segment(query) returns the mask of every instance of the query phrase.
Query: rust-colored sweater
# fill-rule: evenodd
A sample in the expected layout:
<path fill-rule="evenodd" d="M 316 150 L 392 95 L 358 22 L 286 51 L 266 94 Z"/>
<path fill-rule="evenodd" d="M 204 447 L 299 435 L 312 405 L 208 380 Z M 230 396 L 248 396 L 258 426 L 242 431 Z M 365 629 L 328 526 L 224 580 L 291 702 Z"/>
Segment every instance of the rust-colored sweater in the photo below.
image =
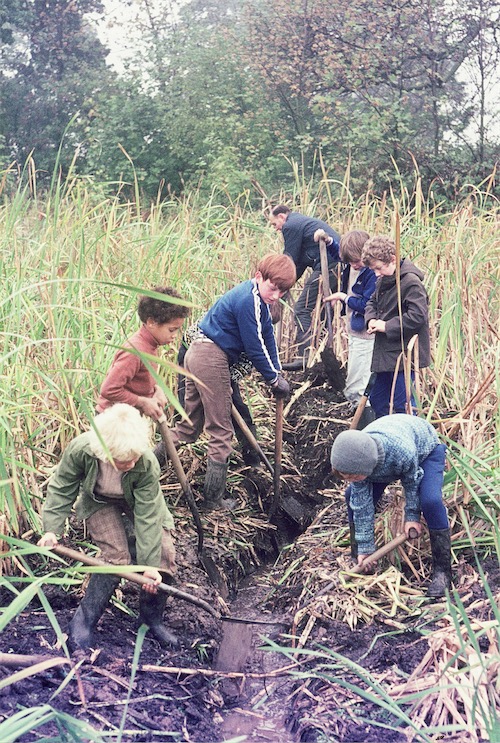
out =
<path fill-rule="evenodd" d="M 159 345 L 145 325 L 142 325 L 141 329 L 124 343 L 124 347 L 117 352 L 102 385 L 96 408 L 99 413 L 115 403 L 126 403 L 136 407 L 138 397 L 153 397 L 156 383 L 151 373 L 136 352 L 144 353 L 153 356 L 157 356 Z M 152 368 L 156 370 L 159 364 L 148 360 Z M 131 352 L 129 348 L 135 351 Z"/>

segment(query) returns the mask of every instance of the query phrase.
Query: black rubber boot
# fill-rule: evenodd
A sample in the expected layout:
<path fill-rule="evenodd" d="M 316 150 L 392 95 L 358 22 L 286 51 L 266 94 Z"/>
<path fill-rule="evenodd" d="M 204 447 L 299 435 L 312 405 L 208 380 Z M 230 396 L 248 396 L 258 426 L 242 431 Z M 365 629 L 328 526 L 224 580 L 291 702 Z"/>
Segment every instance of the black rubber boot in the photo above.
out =
<path fill-rule="evenodd" d="M 161 469 L 163 469 L 167 466 L 168 459 L 164 442 L 160 442 L 154 447 L 153 451 L 159 463 Z"/>
<path fill-rule="evenodd" d="M 263 464 L 259 455 L 255 449 L 251 445 L 247 444 L 242 449 L 242 455 L 245 465 L 255 468 L 262 468 Z"/>
<path fill-rule="evenodd" d="M 204 507 L 209 510 L 216 508 L 224 507 L 223 496 L 224 495 L 228 468 L 229 464 L 216 461 L 208 458 L 203 490 L 204 502 Z"/>
<path fill-rule="evenodd" d="M 93 646 L 93 636 L 95 628 L 120 580 L 115 575 L 93 574 L 90 578 L 86 592 L 71 621 L 68 630 L 70 647 L 87 648 Z"/>
<path fill-rule="evenodd" d="M 162 647 L 169 646 L 175 647 L 179 645 L 179 641 L 175 634 L 169 631 L 163 623 L 163 614 L 167 597 L 165 593 L 161 592 L 154 594 L 150 594 L 143 590 L 140 591 L 139 613 L 139 618 L 140 622 L 145 624 L 149 627 L 149 631 Z"/>
<path fill-rule="evenodd" d="M 351 557 L 355 560 L 357 560 L 358 554 L 358 548 L 357 543 L 355 537 L 355 528 L 354 523 L 350 521 L 349 524 L 350 549 L 351 553 Z"/>
<path fill-rule="evenodd" d="M 427 595 L 431 597 L 442 597 L 446 595 L 446 591 L 451 589 L 452 582 L 451 569 L 451 541 L 450 528 L 439 530 L 429 530 L 433 565 L 431 582 L 427 590 Z"/>

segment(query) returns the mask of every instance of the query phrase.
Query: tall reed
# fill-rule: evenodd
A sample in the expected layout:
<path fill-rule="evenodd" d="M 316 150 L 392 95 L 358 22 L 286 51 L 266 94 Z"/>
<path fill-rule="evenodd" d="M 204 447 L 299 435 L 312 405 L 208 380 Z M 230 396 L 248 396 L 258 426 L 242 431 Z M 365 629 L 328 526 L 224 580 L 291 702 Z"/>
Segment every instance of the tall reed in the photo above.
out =
<path fill-rule="evenodd" d="M 4 529 L 13 536 L 38 526 L 38 514 L 44 481 L 67 442 L 86 425 L 93 412 L 96 393 L 117 348 L 138 327 L 137 294 L 158 284 L 173 284 L 194 307 L 193 316 L 201 314 L 222 292 L 251 275 L 260 256 L 282 249 L 281 238 L 267 226 L 263 212 L 252 208 L 248 191 L 232 202 L 215 191 L 204 201 L 196 191 L 176 200 L 143 205 L 138 188 L 134 202 L 121 201 L 120 195 L 106 196 L 103 188 L 71 176 L 65 183 L 55 178 L 50 193 L 42 198 L 37 191 L 34 165 L 31 160 L 15 182 L 11 174 L 1 180 L 3 201 L 0 211 L 0 247 L 3 293 L 0 303 L 0 379 L 2 406 L 0 413 L 0 509 L 6 515 Z M 469 456 L 477 457 L 492 474 L 498 466 L 499 414 L 498 290 L 499 286 L 498 206 L 488 193 L 472 192 L 453 211 L 443 212 L 421 191 L 417 171 L 413 194 L 399 187 L 380 200 L 369 193 L 357 198 L 349 191 L 349 173 L 341 183 L 330 180 L 326 163 L 318 159 L 318 179 L 302 177 L 300 166 L 291 163 L 296 175 L 296 192 L 275 197 L 301 211 L 323 217 L 341 232 L 357 226 L 373 233 L 392 233 L 397 213 L 401 223 L 401 251 L 424 269 L 429 296 L 434 364 L 423 372 L 422 410 L 449 436 L 452 449 L 457 441 L 456 466 Z M 466 494 L 478 490 L 469 468 L 462 467 L 454 482 L 458 500 L 475 501 Z M 166 352 L 162 373 L 167 388 L 173 386 L 174 349 Z M 292 339 L 293 323 L 290 311 L 285 317 L 284 346 Z M 343 336 L 336 347 L 346 348 Z M 496 516 L 496 499 L 490 500 Z"/>

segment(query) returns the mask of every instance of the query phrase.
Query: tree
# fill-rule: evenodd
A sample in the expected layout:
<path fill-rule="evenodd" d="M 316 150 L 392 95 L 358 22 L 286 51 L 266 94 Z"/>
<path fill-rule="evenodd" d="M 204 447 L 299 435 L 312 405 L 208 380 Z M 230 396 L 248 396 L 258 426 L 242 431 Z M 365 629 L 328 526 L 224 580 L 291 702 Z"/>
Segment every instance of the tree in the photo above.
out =
<path fill-rule="evenodd" d="M 457 76 L 481 35 L 481 19 L 467 11 L 463 1 L 446 6 L 434 0 L 417 3 L 412 0 L 388 0 L 384 3 L 365 0 L 341 0 L 333 5 L 325 0 L 271 0 L 265 3 L 247 2 L 245 6 L 249 41 L 247 59 L 261 74 L 271 95 L 280 101 L 283 113 L 293 125 L 296 138 L 302 137 L 311 152 L 320 146 L 328 160 L 345 164 L 349 159 L 366 186 L 372 180 L 379 188 L 387 187 L 386 179 L 395 162 L 402 173 L 414 169 L 410 154 L 415 155 L 430 179 L 449 161 L 449 138 L 460 138 L 471 120 L 472 109 L 464 104 L 466 97 L 465 85 Z"/>
<path fill-rule="evenodd" d="M 109 81 L 109 71 L 105 64 L 106 50 L 100 42 L 88 18 L 90 13 L 103 11 L 99 0 L 8 0 L 9 6 L 9 21 L 4 33 L 4 44 L 2 48 L 0 87 L 3 101 L 2 130 L 10 157 L 22 163 L 32 151 L 39 170 L 51 173 L 56 162 L 58 150 L 68 124 L 73 120 L 74 124 L 63 145 L 59 164 L 63 170 L 68 167 L 81 140 L 80 128 L 85 126 L 85 122 L 93 108 L 95 95 Z"/>
<path fill-rule="evenodd" d="M 160 182 L 176 191 L 190 185 L 198 187 L 201 178 L 206 189 L 216 184 L 235 195 L 250 184 L 250 177 L 266 176 L 276 164 L 275 139 L 281 124 L 272 117 L 278 109 L 266 100 L 264 91 L 252 68 L 242 64 L 235 41 L 240 31 L 238 5 L 234 0 L 217 0 L 184 4 L 175 15 L 153 5 L 147 0 L 142 0 L 143 13 L 136 23 L 140 30 L 140 64 L 134 58 L 111 99 L 103 100 L 96 108 L 96 115 L 90 127 L 89 165 L 93 171 L 115 175 L 127 166 L 119 145 L 126 150 L 140 176 L 141 185 L 150 196 L 155 196 Z"/>

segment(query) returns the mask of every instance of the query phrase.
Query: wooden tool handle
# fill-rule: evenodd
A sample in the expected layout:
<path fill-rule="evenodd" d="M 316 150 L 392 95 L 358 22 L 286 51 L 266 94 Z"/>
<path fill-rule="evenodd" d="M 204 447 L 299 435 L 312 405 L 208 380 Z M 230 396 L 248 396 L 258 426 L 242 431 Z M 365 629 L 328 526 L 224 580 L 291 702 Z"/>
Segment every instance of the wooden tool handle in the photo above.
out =
<path fill-rule="evenodd" d="M 323 237 L 319 239 L 320 259 L 322 282 L 322 286 L 323 298 L 331 294 L 331 290 L 329 278 L 329 273 L 326 241 Z M 330 346 L 332 345 L 333 339 L 332 314 L 332 310 L 330 302 L 326 302 L 325 308 L 327 320 L 328 340 Z"/>
<path fill-rule="evenodd" d="M 151 580 L 140 573 L 131 572 L 123 570 L 120 565 L 113 565 L 79 551 L 57 544 L 51 548 L 53 552 L 71 560 L 80 562 L 89 566 L 104 567 L 110 568 L 112 573 L 131 582 L 141 585 L 147 584 L 151 584 Z M 200 607 L 209 612 L 213 616 L 218 618 L 218 614 L 210 604 L 190 594 L 168 585 L 164 583 L 159 583 L 158 589 L 177 598 L 185 600 Z"/>
<path fill-rule="evenodd" d="M 158 426 L 167 452 L 168 457 L 172 462 L 177 477 L 184 492 L 191 487 L 190 486 L 186 476 L 178 453 L 172 440 L 166 416 L 162 415 L 157 421 Z"/>
<path fill-rule="evenodd" d="M 272 465 L 245 421 L 233 403 L 232 405 L 232 416 L 241 429 L 250 444 L 257 452 L 271 474 L 274 478 L 274 469 Z"/>
<path fill-rule="evenodd" d="M 367 556 L 361 565 L 357 565 L 351 570 L 348 572 L 363 573 L 366 566 L 377 561 L 388 554 L 401 545 L 408 539 L 415 539 L 418 537 L 418 533 L 416 529 L 412 527 L 409 532 L 409 537 L 407 537 L 406 533 L 401 533 L 371 554 Z"/>
<path fill-rule="evenodd" d="M 198 535 L 198 554 L 202 553 L 204 542 L 204 534 L 203 527 L 193 491 L 185 473 L 178 453 L 173 442 L 167 420 L 164 414 L 157 422 L 166 450 L 168 457 L 172 462 L 178 479 L 187 501 L 194 520 Z"/>
<path fill-rule="evenodd" d="M 351 421 L 349 428 L 352 430 L 356 430 L 372 390 L 376 377 L 376 373 L 372 372 L 365 390 L 364 393 L 359 402 L 354 415 Z"/>
<path fill-rule="evenodd" d="M 275 437 L 275 448 L 273 486 L 274 488 L 273 499 L 269 516 L 273 516 L 277 511 L 280 503 L 281 487 L 282 454 L 283 434 L 283 416 L 284 402 L 283 398 L 276 398 L 275 402 L 276 406 Z"/>

